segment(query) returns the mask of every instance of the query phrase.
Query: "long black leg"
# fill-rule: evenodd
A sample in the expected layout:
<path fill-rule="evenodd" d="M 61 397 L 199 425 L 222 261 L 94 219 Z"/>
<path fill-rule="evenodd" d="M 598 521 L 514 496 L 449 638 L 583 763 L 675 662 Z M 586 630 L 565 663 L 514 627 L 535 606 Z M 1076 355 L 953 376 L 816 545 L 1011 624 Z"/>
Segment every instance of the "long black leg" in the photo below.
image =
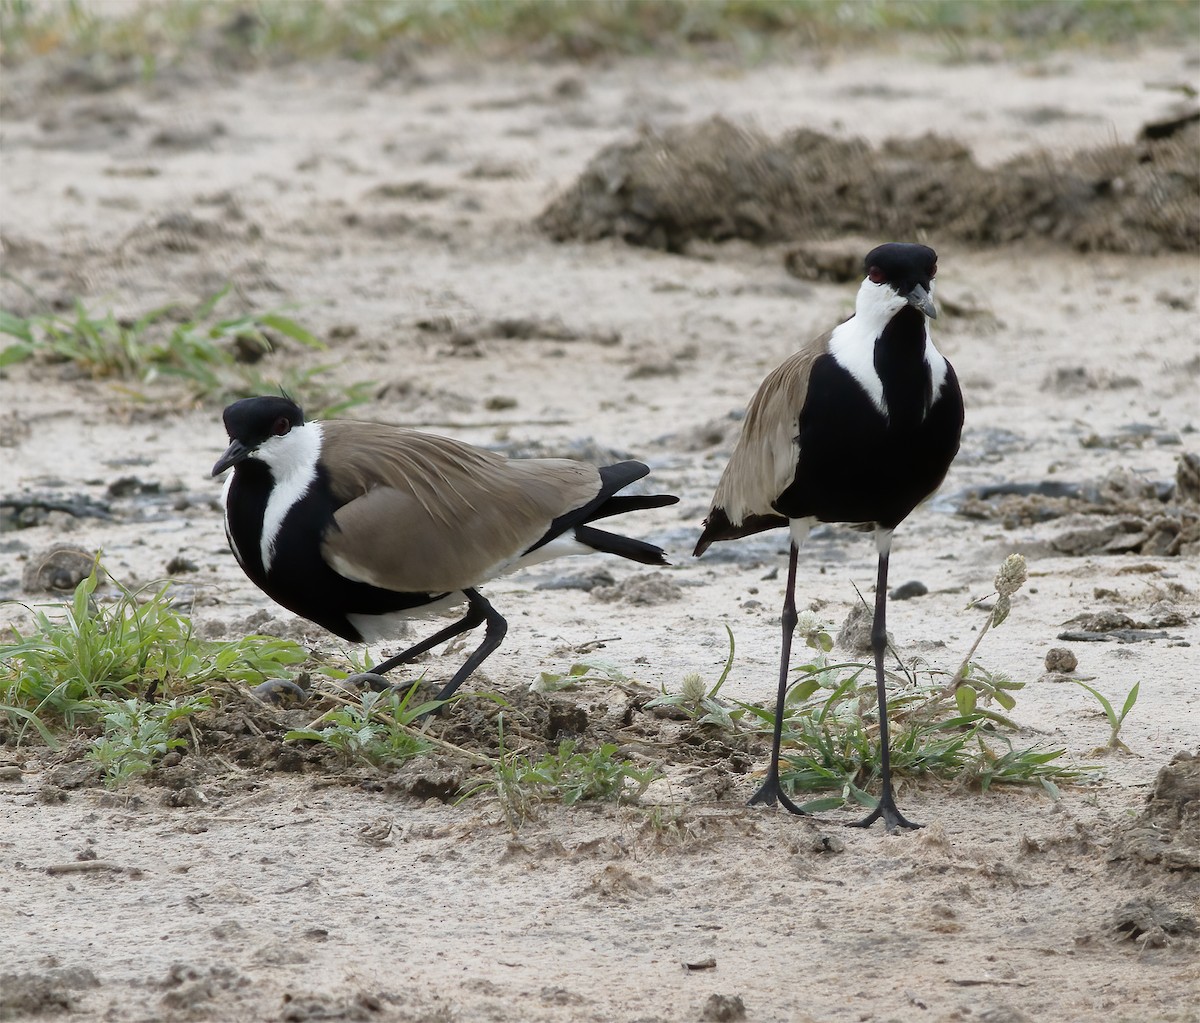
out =
<path fill-rule="evenodd" d="M 507 632 L 507 622 L 476 589 L 467 588 L 462 591 L 468 600 L 468 610 L 462 619 L 441 630 L 433 636 L 370 668 L 367 674 L 378 676 L 450 639 L 483 623 L 487 623 L 483 641 L 436 697 L 440 701 L 447 700 L 499 645 Z"/>
<path fill-rule="evenodd" d="M 463 590 L 471 606 L 471 613 L 479 615 L 481 619 L 486 621 L 485 638 L 436 697 L 440 702 L 449 699 L 463 683 L 501 643 L 507 631 L 507 622 L 492 606 L 486 599 L 475 590 L 469 588 Z"/>
<path fill-rule="evenodd" d="M 886 633 L 886 612 L 888 557 L 886 550 L 881 549 L 879 556 L 875 610 L 872 631 L 872 643 L 875 660 L 880 729 L 879 737 L 881 758 L 882 792 L 877 806 L 866 818 L 851 825 L 857 827 L 868 827 L 877 820 L 882 819 L 888 832 L 893 832 L 897 827 L 916 829 L 922 826 L 907 820 L 896 807 L 891 776 L 889 739 L 884 668 L 884 660 L 887 642 Z"/>
<path fill-rule="evenodd" d="M 748 805 L 765 805 L 774 806 L 777 802 L 790 812 L 797 815 L 809 815 L 793 803 L 782 790 L 779 777 L 779 762 L 792 639 L 797 620 L 794 594 L 797 570 L 798 548 L 794 541 L 790 547 L 787 582 L 782 615 L 782 647 L 771 759 L 766 778 L 761 786 L 749 801 Z"/>
<path fill-rule="evenodd" d="M 460 634 L 474 628 L 483 622 L 485 618 L 484 610 L 470 597 L 475 591 L 463 590 L 468 597 L 468 609 L 463 618 L 441 630 L 431 637 L 384 661 L 368 669 L 369 674 L 382 675 L 400 664 L 404 663 L 451 639 Z M 490 605 L 476 594 L 475 595 L 490 610 Z"/>

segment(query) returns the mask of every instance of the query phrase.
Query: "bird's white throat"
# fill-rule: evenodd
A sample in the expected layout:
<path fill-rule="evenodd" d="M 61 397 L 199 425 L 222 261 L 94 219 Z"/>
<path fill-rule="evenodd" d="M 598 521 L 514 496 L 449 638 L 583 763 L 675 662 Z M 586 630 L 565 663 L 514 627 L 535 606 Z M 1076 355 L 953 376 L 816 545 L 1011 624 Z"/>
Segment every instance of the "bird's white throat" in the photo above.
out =
<path fill-rule="evenodd" d="M 321 423 L 311 422 L 295 428 L 283 436 L 269 438 L 260 445 L 251 456 L 265 462 L 272 473 L 273 483 L 263 518 L 260 550 L 264 571 L 268 571 L 274 556 L 276 540 L 288 511 L 303 498 L 316 478 L 322 443 Z"/>
<path fill-rule="evenodd" d="M 856 315 L 833 329 L 829 344 L 829 352 L 839 365 L 849 373 L 863 389 L 881 414 L 888 415 L 883 383 L 875 366 L 875 350 L 876 342 L 891 319 L 908 304 L 907 299 L 886 284 L 877 285 L 865 278 L 856 297 Z M 924 358 L 930 370 L 933 398 L 938 395 L 947 375 L 947 362 L 934 345 L 926 322 Z M 931 280 L 929 291 L 932 297 L 935 285 Z"/>

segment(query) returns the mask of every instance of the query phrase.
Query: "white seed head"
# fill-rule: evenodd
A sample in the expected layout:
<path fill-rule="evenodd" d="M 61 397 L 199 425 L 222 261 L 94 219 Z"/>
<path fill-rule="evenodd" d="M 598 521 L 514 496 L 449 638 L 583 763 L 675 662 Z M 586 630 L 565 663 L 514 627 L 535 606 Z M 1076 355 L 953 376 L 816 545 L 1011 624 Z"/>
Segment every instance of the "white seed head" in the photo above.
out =
<path fill-rule="evenodd" d="M 698 703 L 707 696 L 707 686 L 699 673 L 692 672 L 685 676 L 682 681 L 682 696 L 691 703 Z"/>
<path fill-rule="evenodd" d="M 796 627 L 796 631 L 799 636 L 806 640 L 820 633 L 826 626 L 818 615 L 811 611 L 803 611 L 798 613 Z"/>
<path fill-rule="evenodd" d="M 1008 556 L 998 572 L 995 581 L 995 588 L 1000 596 L 1006 598 L 1018 591 L 1027 579 L 1027 566 L 1025 558 L 1021 555 L 1015 553 Z"/>
<path fill-rule="evenodd" d="M 1007 594 L 1001 593 L 998 597 L 994 606 L 992 614 L 992 627 L 998 626 L 1006 619 L 1010 612 L 1011 608 L 1010 599 Z"/>

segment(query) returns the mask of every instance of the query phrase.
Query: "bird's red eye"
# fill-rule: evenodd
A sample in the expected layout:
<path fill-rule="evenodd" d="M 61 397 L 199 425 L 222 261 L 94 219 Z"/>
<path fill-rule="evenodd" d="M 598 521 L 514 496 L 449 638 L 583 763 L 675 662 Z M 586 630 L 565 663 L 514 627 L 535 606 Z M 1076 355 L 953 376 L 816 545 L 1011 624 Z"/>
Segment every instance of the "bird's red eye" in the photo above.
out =
<path fill-rule="evenodd" d="M 937 272 L 937 263 L 935 262 L 932 267 L 929 275 L 931 279 L 936 276 Z"/>
<path fill-rule="evenodd" d="M 882 270 L 876 266 L 871 266 L 868 271 L 868 279 L 874 284 L 879 285 L 886 282 L 886 276 Z"/>
<path fill-rule="evenodd" d="M 290 432 L 291 424 L 289 420 L 285 417 L 279 417 L 274 423 L 272 427 L 272 434 L 278 436 L 283 436 Z"/>

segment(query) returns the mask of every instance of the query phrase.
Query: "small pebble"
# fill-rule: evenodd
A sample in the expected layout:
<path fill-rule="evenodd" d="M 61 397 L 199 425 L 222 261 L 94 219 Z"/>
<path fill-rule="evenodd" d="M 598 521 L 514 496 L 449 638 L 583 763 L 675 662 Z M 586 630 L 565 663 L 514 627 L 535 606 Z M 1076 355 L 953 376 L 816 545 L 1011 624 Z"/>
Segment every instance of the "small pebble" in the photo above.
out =
<path fill-rule="evenodd" d="M 168 574 L 173 575 L 191 572 L 195 572 L 199 570 L 197 563 L 181 554 L 171 558 L 166 564 L 166 570 Z"/>
<path fill-rule="evenodd" d="M 923 583 L 917 580 L 913 580 L 900 585 L 893 589 L 889 595 L 891 600 L 903 600 L 926 595 L 928 592 L 928 587 Z"/>

